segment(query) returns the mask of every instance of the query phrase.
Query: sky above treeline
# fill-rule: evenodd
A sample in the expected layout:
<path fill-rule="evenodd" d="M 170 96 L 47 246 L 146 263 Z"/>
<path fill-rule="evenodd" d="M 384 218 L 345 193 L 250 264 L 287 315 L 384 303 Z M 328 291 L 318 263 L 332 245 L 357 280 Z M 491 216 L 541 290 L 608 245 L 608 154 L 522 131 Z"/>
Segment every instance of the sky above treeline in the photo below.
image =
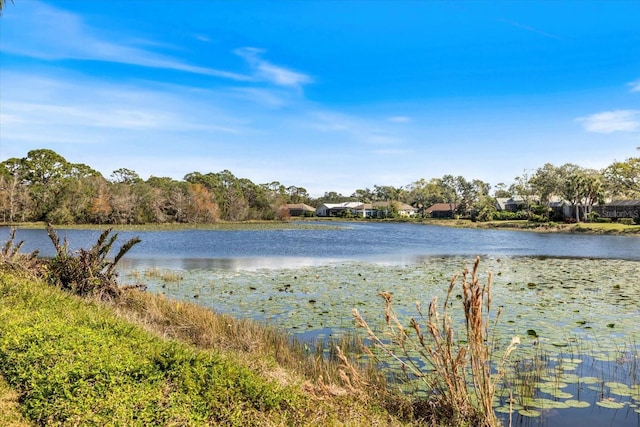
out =
<path fill-rule="evenodd" d="M 279 182 L 306 188 L 313 197 L 332 190 L 349 196 L 355 189 L 384 185 L 403 186 L 417 180 L 452 174 L 496 184 L 513 182 L 515 177 L 545 165 L 571 163 L 598 169 L 636 155 L 640 140 L 640 1 L 625 1 L 263 1 L 122 0 L 58 1 L 15 0 L 6 2 L 0 22 L 0 160 L 25 156 L 30 149 L 52 149 L 73 163 L 85 163 L 109 178 L 114 169 L 129 168 L 143 177 L 164 176 L 180 179 L 192 171 L 204 173 L 226 170 L 257 183 Z"/>

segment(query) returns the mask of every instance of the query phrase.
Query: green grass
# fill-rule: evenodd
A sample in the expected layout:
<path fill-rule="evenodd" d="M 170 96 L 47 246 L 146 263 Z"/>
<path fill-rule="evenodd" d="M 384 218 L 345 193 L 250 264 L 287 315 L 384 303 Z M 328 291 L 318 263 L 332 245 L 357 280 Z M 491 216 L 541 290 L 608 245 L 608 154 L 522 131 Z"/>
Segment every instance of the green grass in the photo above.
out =
<path fill-rule="evenodd" d="M 578 232 L 586 232 L 608 234 L 636 234 L 640 235 L 640 225 L 628 225 L 620 223 L 580 223 L 572 225 L 573 231 Z"/>
<path fill-rule="evenodd" d="M 415 425 L 416 410 L 408 399 L 398 396 L 394 398 L 368 383 L 361 383 L 354 389 L 333 382 L 343 368 L 336 364 L 332 373 L 310 354 L 306 363 L 295 347 L 288 349 L 286 335 L 276 339 L 273 330 L 257 331 L 258 326 L 218 315 L 206 309 L 133 290 L 125 293 L 120 300 L 107 302 L 75 296 L 32 277 L 5 272 L 0 269 L 0 425 L 189 425 L 262 426 Z M 311 378 L 308 363 L 320 366 L 320 376 Z M 219 329 L 226 325 L 224 335 Z"/>
<path fill-rule="evenodd" d="M 604 234 L 631 235 L 640 235 L 640 225 L 628 225 L 620 223 L 579 223 L 575 224 L 557 223 L 545 223 L 533 222 L 525 220 L 513 220 L 478 222 L 473 222 L 467 219 L 427 219 L 423 221 L 425 224 L 445 226 L 457 228 L 483 228 L 487 229 L 498 228 L 548 233 L 546 232 L 573 233 Z"/>
<path fill-rule="evenodd" d="M 19 280 L 12 276 L 0 273 L 0 372 L 11 386 L 21 397 L 21 409 L 26 419 L 37 424 L 56 425 L 204 425 L 208 424 L 241 425 L 289 424 L 295 422 L 303 399 L 296 390 L 266 379 L 221 354 L 199 351 L 180 342 L 163 340 L 137 326 L 119 319 L 104 307 L 30 280 Z"/>

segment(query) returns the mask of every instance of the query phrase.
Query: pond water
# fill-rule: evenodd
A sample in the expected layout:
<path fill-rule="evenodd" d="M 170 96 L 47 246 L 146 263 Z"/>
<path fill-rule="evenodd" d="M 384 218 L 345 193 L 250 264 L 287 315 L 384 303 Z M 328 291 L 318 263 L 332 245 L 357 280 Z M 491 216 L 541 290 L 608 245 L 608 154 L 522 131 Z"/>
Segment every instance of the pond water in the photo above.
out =
<path fill-rule="evenodd" d="M 464 255 L 473 257 L 489 255 L 500 256 L 535 256 L 640 260 L 640 238 L 627 236 L 604 236 L 550 233 L 534 233 L 518 231 L 453 228 L 415 224 L 356 222 L 338 224 L 317 222 L 310 227 L 292 223 L 290 228 L 274 229 L 153 231 L 118 232 L 122 241 L 138 235 L 143 241 L 127 254 L 128 259 L 147 259 L 159 264 L 165 263 L 173 267 L 181 267 L 178 262 L 183 262 L 186 269 L 190 269 L 194 263 L 198 268 L 203 267 L 230 269 L 267 268 L 272 261 L 276 268 L 287 267 L 289 262 L 294 266 L 319 264 L 339 260 L 380 262 L 411 264 L 426 256 Z M 23 251 L 39 249 L 43 257 L 55 254 L 44 229 L 19 229 L 15 239 L 25 241 Z M 60 238 L 68 237 L 71 248 L 85 247 L 95 242 L 100 230 L 70 230 L 59 230 Z M 9 228 L 0 228 L 0 240 L 5 240 L 9 233 Z"/>
<path fill-rule="evenodd" d="M 516 231 L 459 229 L 411 224 L 369 223 L 320 223 L 302 227 L 292 223 L 291 228 L 275 230 L 200 230 L 119 232 L 121 243 L 136 235 L 143 239 L 123 260 L 120 277 L 124 283 L 144 282 L 150 291 L 162 293 L 173 298 L 189 300 L 238 317 L 248 317 L 281 326 L 305 341 L 353 332 L 352 308 L 357 308 L 370 324 L 381 327 L 385 308 L 377 293 L 391 291 L 395 308 L 403 322 L 416 315 L 415 300 L 426 307 L 434 295 L 442 301 L 452 275 L 473 264 L 475 256 L 481 256 L 481 282 L 491 270 L 493 303 L 502 313 L 494 329 L 503 346 L 515 335 L 523 341 L 513 358 L 516 362 L 506 377 L 505 385 L 514 393 L 512 422 L 517 425 L 546 426 L 640 426 L 640 237 L 544 234 Z M 44 230 L 19 229 L 15 238 L 25 241 L 23 251 L 40 250 L 41 256 L 53 256 L 53 248 Z M 95 242 L 100 230 L 59 230 L 60 237 L 67 237 L 72 248 L 87 247 Z M 508 396 L 497 398 L 495 408 L 507 425 Z M 524 387 L 522 381 L 535 373 L 533 388 Z M 10 230 L 0 228 L 0 240 L 4 242 Z"/>

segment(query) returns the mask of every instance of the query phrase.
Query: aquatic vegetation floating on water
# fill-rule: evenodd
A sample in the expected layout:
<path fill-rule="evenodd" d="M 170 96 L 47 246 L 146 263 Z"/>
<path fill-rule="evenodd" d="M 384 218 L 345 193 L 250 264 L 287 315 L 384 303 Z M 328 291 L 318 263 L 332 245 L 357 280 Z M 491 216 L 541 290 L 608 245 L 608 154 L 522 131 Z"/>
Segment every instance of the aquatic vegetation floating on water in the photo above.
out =
<path fill-rule="evenodd" d="M 619 396 L 614 392 L 625 390 L 604 386 L 605 381 L 625 383 L 633 391 L 640 379 L 638 354 L 640 339 L 637 317 L 640 302 L 640 282 L 631 279 L 640 276 L 640 263 L 636 261 L 557 258 L 503 257 L 499 260 L 491 257 L 483 259 L 482 269 L 493 271 L 492 306 L 503 308 L 500 322 L 495 326 L 496 338 L 504 340 L 518 334 L 522 341 L 518 354 L 522 361 L 529 360 L 541 365 L 539 374 L 530 378 L 528 392 L 523 384 L 521 391 L 559 400 L 577 410 L 586 404 L 595 405 L 597 393 L 605 393 L 606 397 L 618 397 L 630 405 L 640 403 L 640 395 L 636 392 L 629 396 Z M 378 318 L 379 308 L 377 293 L 387 290 L 392 293 L 398 316 L 408 318 L 413 312 L 416 295 L 444 299 L 452 271 L 459 271 L 469 260 L 463 257 L 425 257 L 420 264 L 402 265 L 384 265 L 359 262 L 347 262 L 291 269 L 229 270 L 181 270 L 182 282 L 166 284 L 156 278 L 146 281 L 151 291 L 162 292 L 175 298 L 191 299 L 194 293 L 199 293 L 198 303 L 235 316 L 256 319 L 279 325 L 306 339 L 312 340 L 341 335 L 353 330 L 354 324 L 350 314 L 351 308 L 356 307 L 367 319 Z M 558 389 L 573 395 L 569 398 L 554 397 L 539 387 L 549 382 L 569 385 Z M 373 329 L 382 327 L 382 322 L 372 325 Z M 535 289 L 528 287 L 527 283 L 536 283 Z"/>

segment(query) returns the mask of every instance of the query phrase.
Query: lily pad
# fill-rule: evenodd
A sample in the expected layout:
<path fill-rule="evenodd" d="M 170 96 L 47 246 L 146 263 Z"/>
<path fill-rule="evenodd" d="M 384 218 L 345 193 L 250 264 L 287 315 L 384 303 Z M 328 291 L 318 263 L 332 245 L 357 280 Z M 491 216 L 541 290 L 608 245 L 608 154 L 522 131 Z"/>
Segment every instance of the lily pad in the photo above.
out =
<path fill-rule="evenodd" d="M 549 394 L 559 399 L 568 399 L 573 397 L 573 394 L 571 393 L 565 392 L 561 390 L 556 390 L 549 393 Z"/>
<path fill-rule="evenodd" d="M 524 417 L 529 417 L 533 418 L 541 416 L 541 412 L 536 410 L 530 409 L 524 409 L 517 412 Z"/>
<path fill-rule="evenodd" d="M 603 400 L 601 401 L 595 402 L 598 406 L 610 409 L 620 409 L 624 408 L 625 404 L 620 402 L 618 402 L 611 400 Z"/>
<path fill-rule="evenodd" d="M 576 400 L 570 399 L 564 401 L 564 403 L 568 405 L 569 407 L 580 408 L 586 408 L 591 406 L 590 402 Z"/>

